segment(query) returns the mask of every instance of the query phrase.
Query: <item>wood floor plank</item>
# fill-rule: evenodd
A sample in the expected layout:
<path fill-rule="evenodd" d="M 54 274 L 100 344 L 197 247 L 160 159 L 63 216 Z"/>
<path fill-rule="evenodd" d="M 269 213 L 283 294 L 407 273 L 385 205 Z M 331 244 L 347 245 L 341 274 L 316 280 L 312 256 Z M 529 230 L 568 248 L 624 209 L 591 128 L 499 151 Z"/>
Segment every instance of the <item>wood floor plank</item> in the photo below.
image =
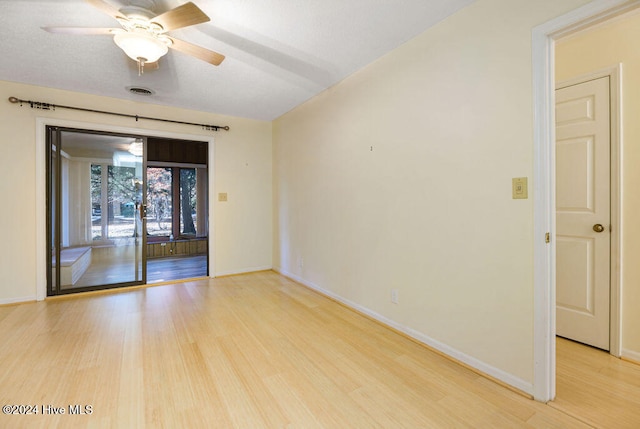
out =
<path fill-rule="evenodd" d="M 595 427 L 640 428 L 640 366 L 614 357 L 606 352 L 561 338 L 557 338 L 557 398 L 549 405 Z"/>
<path fill-rule="evenodd" d="M 586 429 L 588 428 L 593 429 L 594 427 L 565 414 L 556 414 L 545 412 L 537 412 L 526 422 L 530 427 L 538 429 Z M 606 428 L 609 426 L 601 426 L 601 428 Z"/>
<path fill-rule="evenodd" d="M 438 405 L 449 414 L 454 415 L 469 427 L 502 427 L 525 428 L 528 426 L 525 422 L 514 417 L 508 413 L 501 412 L 499 408 L 486 401 L 482 398 L 464 391 L 459 391 L 454 394 L 448 395 L 444 398 L 438 401 Z"/>
<path fill-rule="evenodd" d="M 601 362 L 599 353 L 583 353 L 571 344 L 558 344 L 558 400 L 550 405 L 534 402 L 325 297 L 273 272 L 261 272 L 210 280 L 202 280 L 96 295 L 89 295 L 0 307 L 0 403 L 63 407 L 66 415 L 0 415 L 0 427 L 21 428 L 129 428 L 213 427 L 218 428 L 478 428 L 539 428 L 640 427 L 636 412 L 627 410 L 637 402 L 640 381 L 637 369 L 617 360 Z M 584 396 L 584 386 L 596 386 L 614 401 Z M 69 404 L 92 405 L 91 415 L 69 415 Z M 622 415 L 610 420 L 612 414 Z"/>

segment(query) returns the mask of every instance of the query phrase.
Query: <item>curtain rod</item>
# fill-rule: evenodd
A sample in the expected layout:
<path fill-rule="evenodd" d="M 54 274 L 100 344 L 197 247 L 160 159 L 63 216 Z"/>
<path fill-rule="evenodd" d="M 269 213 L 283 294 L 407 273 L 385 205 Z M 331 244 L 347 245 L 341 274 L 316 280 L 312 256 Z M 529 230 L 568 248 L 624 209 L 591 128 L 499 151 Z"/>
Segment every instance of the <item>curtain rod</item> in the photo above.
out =
<path fill-rule="evenodd" d="M 58 105 L 28 100 L 23 100 L 12 96 L 8 99 L 10 103 L 23 105 L 23 104 L 29 104 L 32 109 L 51 110 L 58 108 L 104 114 L 131 118 L 135 118 L 136 122 L 140 119 L 179 124 L 199 126 L 208 131 L 217 131 L 221 129 L 227 131 L 231 128 L 228 126 L 221 126 L 187 122 L 165 119 L 149 117 L 113 112 L 90 109 L 70 106 Z"/>

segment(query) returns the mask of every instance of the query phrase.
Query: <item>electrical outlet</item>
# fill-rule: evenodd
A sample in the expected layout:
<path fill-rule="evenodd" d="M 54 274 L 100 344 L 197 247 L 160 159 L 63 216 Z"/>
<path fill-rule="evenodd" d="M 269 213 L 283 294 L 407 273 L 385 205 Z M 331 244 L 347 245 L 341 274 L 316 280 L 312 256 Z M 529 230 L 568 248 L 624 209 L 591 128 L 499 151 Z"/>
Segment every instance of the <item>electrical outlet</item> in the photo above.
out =
<path fill-rule="evenodd" d="M 298 262 L 298 264 L 299 268 L 303 268 L 304 264 L 304 260 L 303 257 L 299 257 Z"/>
<path fill-rule="evenodd" d="M 399 294 L 398 289 L 392 289 L 391 292 L 391 302 L 395 304 L 398 304 Z"/>

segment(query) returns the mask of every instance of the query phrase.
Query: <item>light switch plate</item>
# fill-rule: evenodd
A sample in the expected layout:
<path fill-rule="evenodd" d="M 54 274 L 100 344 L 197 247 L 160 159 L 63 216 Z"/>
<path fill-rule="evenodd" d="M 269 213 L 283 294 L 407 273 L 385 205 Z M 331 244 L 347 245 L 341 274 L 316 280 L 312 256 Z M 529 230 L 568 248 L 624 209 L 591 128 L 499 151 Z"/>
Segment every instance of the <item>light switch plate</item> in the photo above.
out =
<path fill-rule="evenodd" d="M 528 199 L 528 177 L 521 177 L 519 178 L 512 178 L 512 199 Z"/>
<path fill-rule="evenodd" d="M 222 202 L 226 202 L 228 200 L 227 195 L 227 193 L 219 193 L 218 196 L 218 201 Z"/>

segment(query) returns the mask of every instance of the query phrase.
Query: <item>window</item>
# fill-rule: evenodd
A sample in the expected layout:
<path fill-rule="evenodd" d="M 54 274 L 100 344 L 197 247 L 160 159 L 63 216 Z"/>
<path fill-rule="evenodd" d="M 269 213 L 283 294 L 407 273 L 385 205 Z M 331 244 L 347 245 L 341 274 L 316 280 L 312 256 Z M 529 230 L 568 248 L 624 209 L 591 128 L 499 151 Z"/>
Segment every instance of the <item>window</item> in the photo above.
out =
<path fill-rule="evenodd" d="M 147 236 L 164 236 L 169 237 L 172 233 L 172 168 L 147 167 Z"/>
<path fill-rule="evenodd" d="M 92 241 L 107 241 L 115 239 L 131 237 L 135 226 L 135 220 L 136 206 L 139 202 L 139 190 L 136 185 L 134 167 L 103 164 L 91 164 L 91 199 Z"/>
<path fill-rule="evenodd" d="M 206 168 L 194 167 L 157 167 L 153 166 L 147 168 L 147 235 L 156 239 L 165 238 L 170 239 L 202 237 L 207 235 L 206 212 Z"/>
<path fill-rule="evenodd" d="M 196 236 L 197 215 L 196 208 L 197 201 L 196 197 L 197 177 L 195 168 L 180 168 L 180 199 L 181 203 L 180 224 L 181 235 L 190 236 Z"/>

